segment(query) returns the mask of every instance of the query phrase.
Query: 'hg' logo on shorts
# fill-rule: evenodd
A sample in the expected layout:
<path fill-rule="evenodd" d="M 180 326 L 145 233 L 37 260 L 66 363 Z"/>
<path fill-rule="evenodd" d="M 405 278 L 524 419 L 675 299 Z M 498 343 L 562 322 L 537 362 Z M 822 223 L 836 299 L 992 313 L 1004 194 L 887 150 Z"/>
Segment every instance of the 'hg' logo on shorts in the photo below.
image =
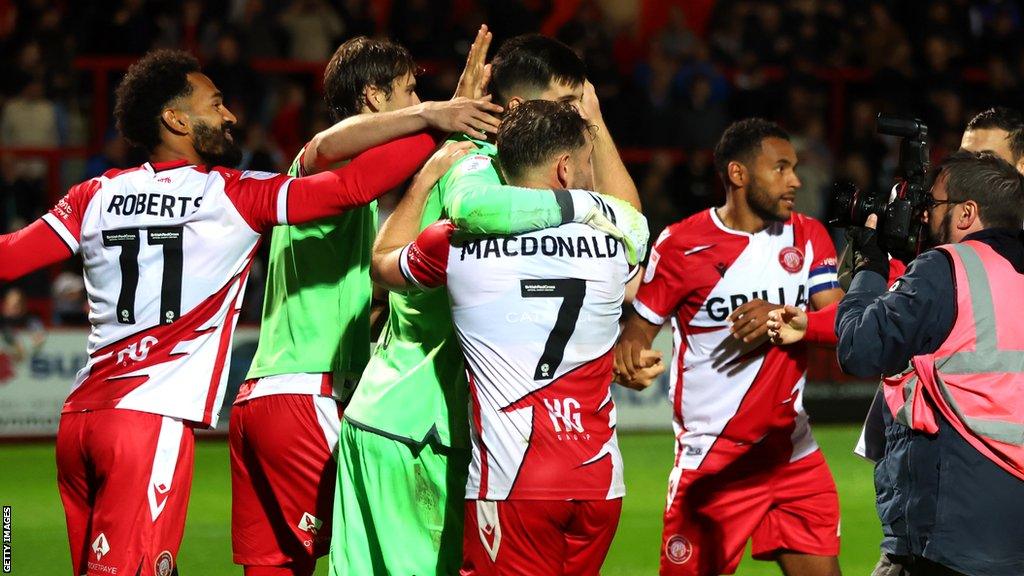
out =
<path fill-rule="evenodd" d="M 665 544 L 665 552 L 666 556 L 672 563 L 681 565 L 686 563 L 691 558 L 693 551 L 693 547 L 689 540 L 681 535 L 677 534 L 670 537 Z"/>

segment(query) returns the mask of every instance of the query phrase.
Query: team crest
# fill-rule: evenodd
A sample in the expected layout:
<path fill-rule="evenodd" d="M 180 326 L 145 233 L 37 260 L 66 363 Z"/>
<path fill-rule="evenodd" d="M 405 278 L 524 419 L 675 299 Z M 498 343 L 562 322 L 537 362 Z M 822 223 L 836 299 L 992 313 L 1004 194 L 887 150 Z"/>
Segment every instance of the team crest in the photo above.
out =
<path fill-rule="evenodd" d="M 779 256 L 779 262 L 782 267 L 791 274 L 796 273 L 802 270 L 804 261 L 804 254 L 798 248 L 791 246 L 787 246 L 780 251 Z"/>
<path fill-rule="evenodd" d="M 171 576 L 174 565 L 173 558 L 170 552 L 165 550 L 166 551 L 161 552 L 156 559 L 155 566 L 155 572 L 156 576 Z"/>
<path fill-rule="evenodd" d="M 686 537 L 677 534 L 670 537 L 665 544 L 665 552 L 666 556 L 672 563 L 681 565 L 686 563 L 692 557 L 693 551 L 693 546 Z"/>

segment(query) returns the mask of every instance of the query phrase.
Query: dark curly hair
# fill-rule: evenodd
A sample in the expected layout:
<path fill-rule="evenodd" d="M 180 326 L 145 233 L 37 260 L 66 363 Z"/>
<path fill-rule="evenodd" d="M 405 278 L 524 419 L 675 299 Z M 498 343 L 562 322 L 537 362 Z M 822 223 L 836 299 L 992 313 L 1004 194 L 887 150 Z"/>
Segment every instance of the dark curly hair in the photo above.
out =
<path fill-rule="evenodd" d="M 760 149 L 762 141 L 768 138 L 777 138 L 789 141 L 789 135 L 775 123 L 761 118 L 749 118 L 732 123 L 724 132 L 714 149 L 714 164 L 724 183 L 728 184 L 728 164 L 733 161 L 748 163 L 755 154 Z"/>
<path fill-rule="evenodd" d="M 411 73 L 416 74 L 418 70 L 413 58 L 406 48 L 392 41 L 371 39 L 364 36 L 358 36 L 343 43 L 335 52 L 325 68 L 323 85 L 324 97 L 333 121 L 337 122 L 360 113 L 365 88 L 372 85 L 382 90 L 387 97 L 391 97 L 392 84 L 397 79 Z"/>
<path fill-rule="evenodd" d="M 515 107 L 503 117 L 496 139 L 501 168 L 507 177 L 516 179 L 524 175 L 529 169 L 539 166 L 561 152 L 576 150 L 586 144 L 586 134 L 589 128 L 587 123 L 570 104 L 541 100 L 529 100 Z"/>
<path fill-rule="evenodd" d="M 160 142 L 160 115 L 168 103 L 191 93 L 192 88 L 186 74 L 201 71 L 199 63 L 195 57 L 185 51 L 160 49 L 149 52 L 129 67 L 125 76 L 116 91 L 116 101 L 114 112 L 117 128 L 128 142 L 152 153 Z"/>

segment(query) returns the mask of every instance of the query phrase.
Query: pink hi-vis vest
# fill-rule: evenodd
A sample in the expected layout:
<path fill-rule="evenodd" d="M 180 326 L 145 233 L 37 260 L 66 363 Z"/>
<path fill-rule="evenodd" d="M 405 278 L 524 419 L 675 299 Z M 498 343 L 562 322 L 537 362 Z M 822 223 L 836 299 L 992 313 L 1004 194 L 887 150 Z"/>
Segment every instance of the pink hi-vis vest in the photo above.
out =
<path fill-rule="evenodd" d="M 904 373 L 883 380 L 886 401 L 896 421 L 923 432 L 934 433 L 938 431 L 936 409 L 975 448 L 995 463 L 1019 478 L 1024 479 L 1024 303 L 1020 300 L 1024 292 L 1024 275 L 1017 273 L 1013 266 L 986 244 L 975 240 L 938 247 L 948 254 L 952 262 L 955 280 L 957 313 L 951 333 L 934 353 L 914 356 Z"/>

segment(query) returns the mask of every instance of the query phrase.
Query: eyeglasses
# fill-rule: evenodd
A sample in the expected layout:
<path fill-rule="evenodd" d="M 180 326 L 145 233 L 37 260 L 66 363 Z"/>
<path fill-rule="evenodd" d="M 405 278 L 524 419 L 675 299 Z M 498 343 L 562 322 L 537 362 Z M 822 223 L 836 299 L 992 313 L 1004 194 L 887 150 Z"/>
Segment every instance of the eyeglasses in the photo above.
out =
<path fill-rule="evenodd" d="M 928 209 L 931 210 L 941 205 L 948 204 L 956 205 L 955 204 L 963 203 L 965 201 L 959 201 L 950 199 L 942 200 L 938 200 L 933 197 L 929 199 Z"/>

